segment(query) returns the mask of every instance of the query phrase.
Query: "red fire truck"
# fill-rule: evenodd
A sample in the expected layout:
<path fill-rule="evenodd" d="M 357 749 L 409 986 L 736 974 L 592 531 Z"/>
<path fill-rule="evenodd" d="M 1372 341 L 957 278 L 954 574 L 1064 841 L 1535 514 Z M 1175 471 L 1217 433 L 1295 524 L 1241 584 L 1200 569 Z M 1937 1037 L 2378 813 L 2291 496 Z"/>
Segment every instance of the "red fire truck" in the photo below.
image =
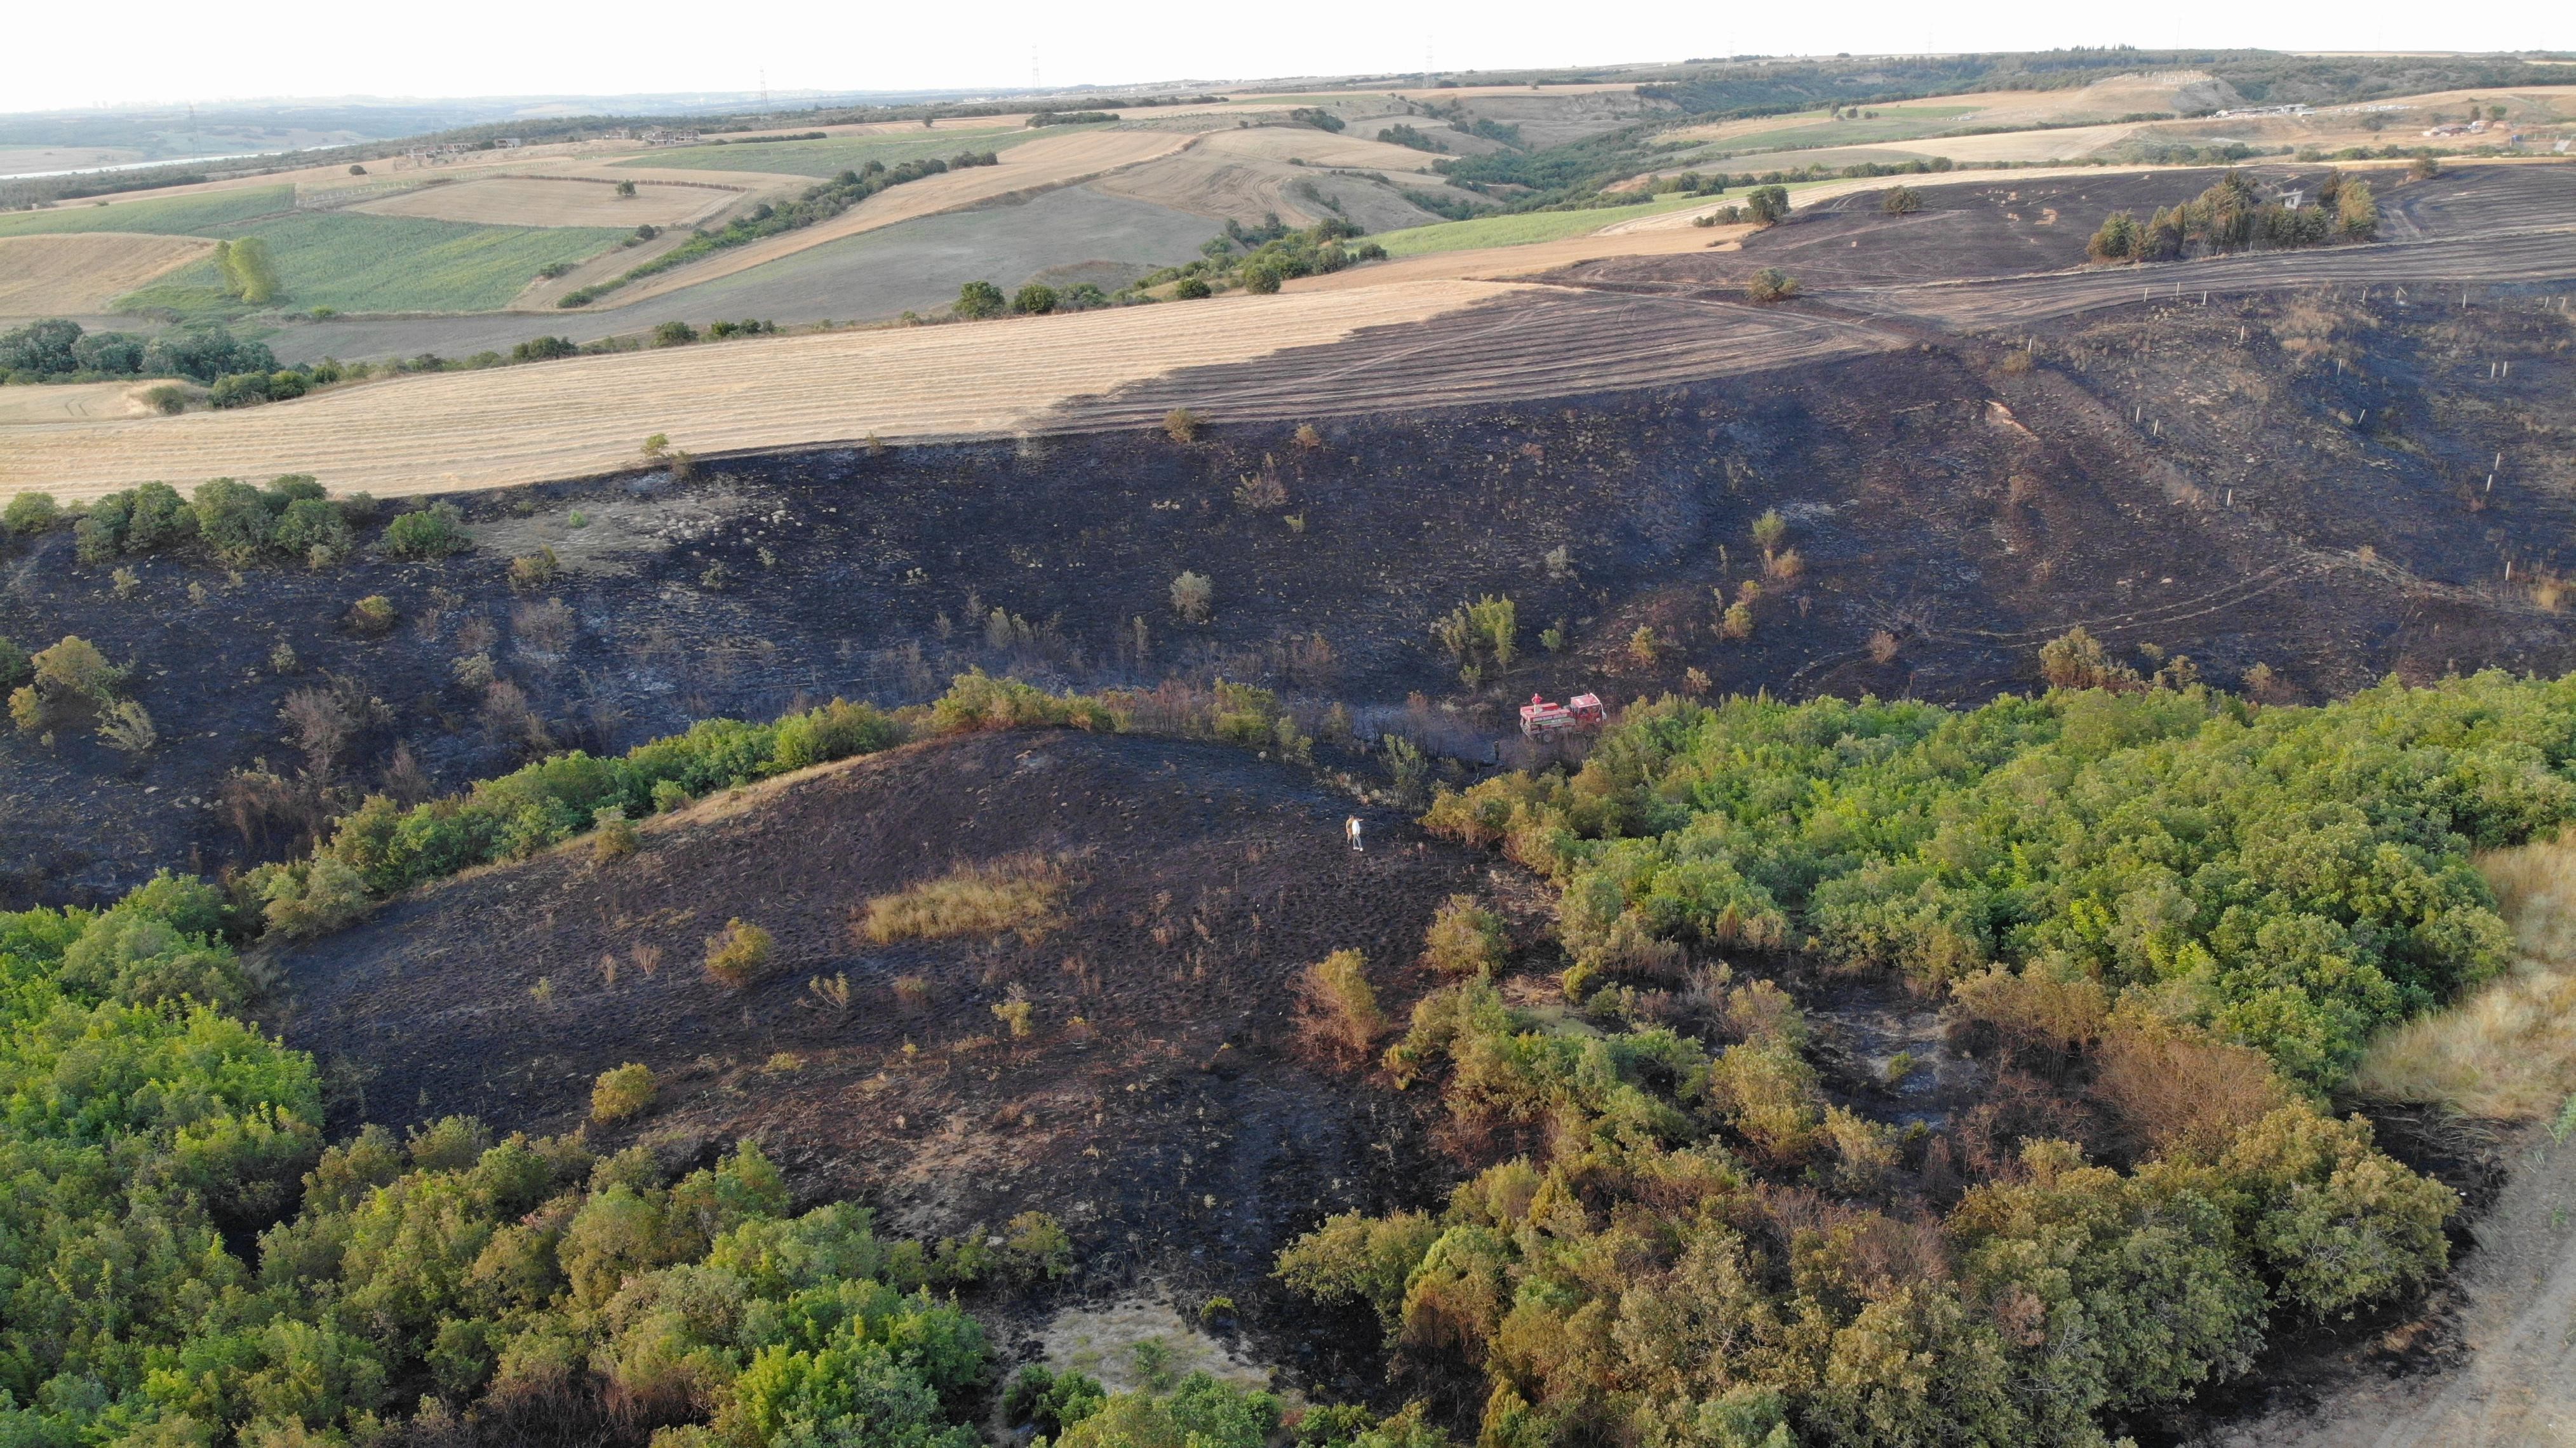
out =
<path fill-rule="evenodd" d="M 1605 709 L 1597 694 L 1586 693 L 1573 696 L 1566 704 L 1551 703 L 1535 693 L 1529 703 L 1519 709 L 1523 734 L 1533 739 L 1543 739 L 1562 732 L 1596 727 L 1604 721 Z"/>

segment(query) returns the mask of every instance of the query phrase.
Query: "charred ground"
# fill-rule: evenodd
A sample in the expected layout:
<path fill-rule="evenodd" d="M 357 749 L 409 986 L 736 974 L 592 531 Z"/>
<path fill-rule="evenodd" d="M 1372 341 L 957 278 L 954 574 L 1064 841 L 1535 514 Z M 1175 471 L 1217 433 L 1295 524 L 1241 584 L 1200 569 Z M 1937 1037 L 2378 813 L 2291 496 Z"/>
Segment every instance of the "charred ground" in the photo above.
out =
<path fill-rule="evenodd" d="M 2490 664 L 2554 671 L 2576 661 L 2554 581 L 2576 512 L 2563 446 L 2576 420 L 2566 349 L 2576 328 L 2546 295 L 2431 296 L 2348 289 L 2282 297 L 2160 300 L 1986 336 L 1920 331 L 1914 349 L 1679 388 L 1330 422 L 1220 426 L 1187 443 L 1139 430 L 1002 443 L 726 458 L 684 483 L 661 471 L 458 498 L 479 549 L 434 565 L 367 557 L 336 571 L 225 570 L 171 554 L 131 558 L 132 587 L 74 561 L 60 532 L 15 547 L 0 632 L 34 646 L 77 633 L 126 665 L 168 744 L 134 760 L 68 730 L 51 747 L 15 738 L 5 850 L 14 899 L 101 898 L 174 861 L 207 869 L 277 855 L 408 757 L 395 786 L 452 788 L 546 747 L 616 748 L 714 714 L 769 716 L 804 698 L 928 699 L 967 666 L 1082 686 L 1220 674 L 1354 707 L 1366 739 L 1391 730 L 1476 758 L 1530 691 L 1595 686 L 1614 702 L 1677 688 L 1897 694 L 1963 702 L 2034 683 L 2037 645 L 2078 622 L 2117 645 L 2185 653 L 2222 683 L 2265 664 L 2281 697 L 2324 697 L 2392 672 L 2416 680 Z M 1523 656 L 1470 690 L 1428 631 L 1453 606 L 1489 594 L 1516 600 Z M 348 722 L 324 758 L 290 740 L 283 699 L 314 687 L 340 692 Z M 1767 509 L 1784 517 L 1800 571 L 1767 577 L 1750 526 Z M 1178 617 L 1169 586 L 1186 569 L 1213 580 L 1212 620 Z M 402 621 L 382 636 L 352 631 L 349 604 L 370 593 L 391 598 Z M 1750 637 L 1725 638 L 1714 588 L 1735 599 L 1757 583 Z M 513 591 L 508 561 L 552 548 L 561 572 Z M 1539 648 L 1540 630 L 1563 621 L 1564 652 Z M 459 659 L 490 656 L 498 691 Z"/>

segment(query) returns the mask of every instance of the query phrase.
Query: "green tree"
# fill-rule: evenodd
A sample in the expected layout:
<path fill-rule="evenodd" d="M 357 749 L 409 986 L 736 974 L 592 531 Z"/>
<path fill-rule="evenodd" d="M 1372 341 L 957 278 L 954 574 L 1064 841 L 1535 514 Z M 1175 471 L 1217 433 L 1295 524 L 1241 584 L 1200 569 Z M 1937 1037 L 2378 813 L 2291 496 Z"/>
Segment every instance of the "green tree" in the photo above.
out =
<path fill-rule="evenodd" d="M 2091 259 L 2100 262 L 2119 262 L 2137 260 L 2141 230 L 2134 214 L 2124 209 L 2110 212 L 2088 242 L 2087 253 Z"/>
<path fill-rule="evenodd" d="M 1884 214 L 1898 216 L 1913 214 L 1921 211 L 1923 207 L 1922 195 L 1911 187 L 1900 185 L 1889 189 L 1882 198 L 1881 208 Z"/>
<path fill-rule="evenodd" d="M 971 281 L 962 286 L 954 308 L 955 315 L 970 320 L 981 320 L 1001 316 L 1007 308 L 1007 300 L 999 288 L 989 281 Z"/>
<path fill-rule="evenodd" d="M 1039 283 L 1031 282 L 1019 289 L 1012 299 L 1011 311 L 1025 315 L 1043 315 L 1053 312 L 1059 304 L 1059 295 L 1054 289 Z"/>
<path fill-rule="evenodd" d="M 1801 288 L 1797 279 L 1776 268 L 1765 267 L 1755 272 L 1746 284 L 1746 293 L 1749 299 L 1758 303 L 1770 303 L 1793 298 Z"/>
<path fill-rule="evenodd" d="M 2339 190 L 2336 202 L 2337 226 L 2347 236 L 2363 240 L 2375 239 L 2379 216 L 2374 194 L 2368 182 L 2356 179 L 2345 183 Z"/>

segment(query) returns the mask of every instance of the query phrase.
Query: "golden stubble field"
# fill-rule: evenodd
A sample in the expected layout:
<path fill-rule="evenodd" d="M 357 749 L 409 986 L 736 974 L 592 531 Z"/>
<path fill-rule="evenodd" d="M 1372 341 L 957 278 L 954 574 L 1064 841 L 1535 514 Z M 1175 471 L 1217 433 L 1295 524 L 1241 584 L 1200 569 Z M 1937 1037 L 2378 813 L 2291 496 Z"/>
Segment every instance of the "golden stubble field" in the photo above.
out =
<path fill-rule="evenodd" d="M 0 318 L 101 314 L 110 311 L 114 299 L 212 251 L 215 241 L 193 237 L 108 233 L 53 233 L 0 239 Z"/>
<path fill-rule="evenodd" d="M 683 226 L 702 221 L 724 210 L 743 194 L 737 187 L 708 182 L 684 185 L 655 180 L 640 181 L 634 196 L 620 196 L 609 181 L 535 176 L 499 176 L 428 187 L 353 206 L 350 210 L 371 214 L 499 225 L 539 227 L 628 227 L 645 224 L 661 227 Z"/>
<path fill-rule="evenodd" d="M 185 487 L 208 477 L 308 472 L 336 490 L 398 495 L 497 486 L 594 474 L 638 463 L 641 440 L 663 432 L 675 448 L 703 453 L 876 438 L 892 441 L 1011 434 L 1062 402 L 1188 367 L 1252 360 L 1281 349 L 1332 343 L 1362 328 L 1416 322 L 1496 296 L 1492 284 L 1437 280 L 1295 296 L 1243 297 L 974 324 L 813 334 L 593 357 L 477 372 L 420 375 L 338 389 L 263 407 L 119 421 L 32 423 L 0 428 L 0 497 L 43 490 L 70 501 L 157 479 Z"/>

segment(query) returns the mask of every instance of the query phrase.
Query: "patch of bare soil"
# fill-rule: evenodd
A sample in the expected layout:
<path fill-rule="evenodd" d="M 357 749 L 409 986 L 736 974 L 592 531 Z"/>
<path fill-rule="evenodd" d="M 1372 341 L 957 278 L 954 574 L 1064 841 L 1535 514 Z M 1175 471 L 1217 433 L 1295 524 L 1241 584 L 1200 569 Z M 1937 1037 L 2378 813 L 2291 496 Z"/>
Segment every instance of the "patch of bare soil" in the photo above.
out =
<path fill-rule="evenodd" d="M 1150 1275 L 1165 1293 L 1261 1293 L 1275 1249 L 1326 1211 L 1432 1201 L 1446 1177 L 1423 1149 L 1415 1102 L 1301 1054 L 1292 1018 L 1295 973 L 1338 947 L 1363 950 L 1388 1015 L 1400 1020 L 1430 980 L 1412 963 L 1436 906 L 1453 891 L 1480 889 L 1492 862 L 1420 836 L 1398 814 L 1361 807 L 1369 849 L 1352 853 L 1341 831 L 1354 806 L 1307 771 L 1228 747 L 1050 731 L 973 736 L 809 772 L 647 824 L 640 854 L 602 867 L 577 847 L 427 888 L 357 927 L 283 956 L 284 985 L 267 1021 L 344 1083 L 341 1115 L 394 1122 L 468 1111 L 502 1129 L 567 1130 L 583 1121 L 597 1072 L 641 1060 L 663 1079 L 659 1104 L 640 1120 L 592 1133 L 612 1145 L 641 1138 L 685 1157 L 752 1137 L 784 1164 L 805 1196 L 868 1199 L 905 1231 L 950 1233 L 1035 1208 L 1056 1214 L 1076 1238 L 1086 1292 L 1117 1292 Z M 851 928 L 866 900 L 950 870 L 1031 851 L 1056 858 L 1073 883 L 1051 928 L 874 946 Z M 746 989 L 728 990 L 702 970 L 706 938 L 736 918 L 762 925 L 776 940 L 766 972 Z M 993 1007 L 1028 1002 L 1025 1037 Z"/>

